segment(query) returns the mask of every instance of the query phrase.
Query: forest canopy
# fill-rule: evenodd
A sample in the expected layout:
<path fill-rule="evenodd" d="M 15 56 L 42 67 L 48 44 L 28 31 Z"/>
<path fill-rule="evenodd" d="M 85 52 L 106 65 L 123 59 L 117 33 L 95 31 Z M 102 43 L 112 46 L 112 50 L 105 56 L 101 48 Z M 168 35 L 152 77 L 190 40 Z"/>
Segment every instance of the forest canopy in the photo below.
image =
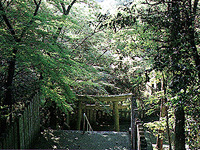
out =
<path fill-rule="evenodd" d="M 0 102 L 1 108 L 29 100 L 31 96 L 38 92 L 40 93 L 42 101 L 41 106 L 45 108 L 55 105 L 61 112 L 73 111 L 73 104 L 76 99 L 76 95 L 112 95 L 132 92 L 137 99 L 137 106 L 141 112 L 148 116 L 157 110 L 161 112 L 160 118 L 172 119 L 172 126 L 168 125 L 171 130 L 175 130 L 175 145 L 176 149 L 182 149 L 185 145 L 185 140 L 191 148 L 197 148 L 199 140 L 198 134 L 198 130 L 200 123 L 199 117 L 200 105 L 200 90 L 199 86 L 200 74 L 200 41 L 199 35 L 200 29 L 199 22 L 200 18 L 199 0 L 187 0 L 179 1 L 175 0 L 163 1 L 158 0 L 152 1 L 144 0 L 114 0 L 110 1 L 76 0 L 0 0 Z M 196 137 L 192 137 L 193 133 Z M 170 136 L 168 132 L 169 141 Z"/>

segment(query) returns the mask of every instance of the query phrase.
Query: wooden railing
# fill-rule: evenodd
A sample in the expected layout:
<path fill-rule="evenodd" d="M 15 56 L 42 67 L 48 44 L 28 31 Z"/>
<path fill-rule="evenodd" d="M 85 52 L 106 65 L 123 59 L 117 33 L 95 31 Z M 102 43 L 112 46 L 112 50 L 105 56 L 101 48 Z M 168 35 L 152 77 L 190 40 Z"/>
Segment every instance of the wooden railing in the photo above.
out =
<path fill-rule="evenodd" d="M 135 150 L 136 150 L 136 130 L 135 123 L 135 119 L 137 115 L 136 116 L 135 105 L 135 99 L 136 98 L 132 97 L 131 104 L 131 126 L 130 130 L 131 134 L 131 141 L 132 149 Z"/>
<path fill-rule="evenodd" d="M 144 129 L 143 125 L 139 119 L 136 121 L 136 125 L 137 139 L 137 150 L 147 150 L 147 143 L 144 133 L 145 132 Z"/>
<path fill-rule="evenodd" d="M 137 116 L 138 116 L 137 114 L 137 110 L 135 106 L 135 99 L 136 98 L 132 97 L 131 110 L 131 129 L 130 127 L 131 137 L 132 149 L 135 150 L 147 150 L 147 142 L 144 134 L 144 130 L 143 125 Z"/>
<path fill-rule="evenodd" d="M 31 145 L 40 132 L 40 126 L 39 105 L 40 101 L 39 98 L 39 94 L 36 94 L 32 99 L 24 104 L 21 103 L 20 105 L 18 104 L 16 108 L 18 108 L 17 110 L 15 109 L 14 111 L 10 112 L 6 110 L 1 110 L 1 118 L 0 123 L 1 127 L 0 138 L 0 149 L 26 149 L 30 148 Z"/>

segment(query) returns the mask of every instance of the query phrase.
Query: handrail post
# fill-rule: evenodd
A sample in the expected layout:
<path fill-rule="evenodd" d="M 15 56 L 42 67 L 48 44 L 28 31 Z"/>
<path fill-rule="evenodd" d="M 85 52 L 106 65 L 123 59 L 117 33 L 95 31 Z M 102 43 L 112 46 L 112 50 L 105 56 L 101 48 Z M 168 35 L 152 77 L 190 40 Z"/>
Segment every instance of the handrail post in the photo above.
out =
<path fill-rule="evenodd" d="M 83 115 L 83 135 L 85 132 L 85 112 Z"/>
<path fill-rule="evenodd" d="M 87 129 L 86 130 L 89 131 L 93 131 L 93 130 L 86 115 L 84 112 L 83 116 L 84 120 L 83 125 L 83 134 L 85 133 L 85 125 L 87 122 Z"/>
<path fill-rule="evenodd" d="M 134 111 L 135 105 L 134 107 L 135 103 L 135 98 L 132 94 L 131 105 L 131 137 L 132 149 L 135 150 L 136 148 L 136 143 L 135 140 L 136 142 L 135 136 L 136 138 L 135 133 L 135 116 L 136 118 L 135 113 L 135 109 Z"/>

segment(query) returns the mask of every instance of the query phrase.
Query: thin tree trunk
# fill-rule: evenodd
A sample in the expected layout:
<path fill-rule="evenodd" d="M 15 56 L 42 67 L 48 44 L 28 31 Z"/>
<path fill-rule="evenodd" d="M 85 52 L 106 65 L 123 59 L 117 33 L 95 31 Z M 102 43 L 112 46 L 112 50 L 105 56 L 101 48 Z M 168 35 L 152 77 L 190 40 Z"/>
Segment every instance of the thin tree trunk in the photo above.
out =
<path fill-rule="evenodd" d="M 163 131 L 160 129 L 159 128 L 157 138 L 156 147 L 158 150 L 162 150 L 163 148 L 163 138 L 162 137 Z M 160 113 L 159 121 L 161 121 L 163 106 L 163 100 L 161 99 Z"/>
<path fill-rule="evenodd" d="M 166 81 L 164 75 L 165 74 L 162 74 L 163 82 L 163 87 L 164 95 L 165 109 L 166 123 L 166 127 L 168 139 L 169 146 L 169 150 L 172 150 L 171 142 L 171 138 L 169 126 L 169 122 L 168 111 L 168 107 L 166 106 L 167 100 L 166 93 L 167 95 L 167 86 Z"/>
<path fill-rule="evenodd" d="M 184 110 L 182 105 L 178 105 L 176 108 L 175 113 L 175 150 L 185 150 L 185 131 L 184 127 L 185 123 L 185 115 Z"/>
<path fill-rule="evenodd" d="M 156 146 L 158 150 L 163 150 L 163 139 L 161 135 L 163 135 L 163 131 L 160 129 L 159 128 L 158 133 L 157 139 Z M 160 114 L 159 121 L 161 121 L 161 117 L 164 117 L 165 115 L 164 111 L 163 110 L 165 109 L 164 106 L 165 108 L 164 103 L 164 99 L 163 98 L 159 101 L 161 101 L 160 110 Z M 161 81 L 161 90 L 163 90 L 163 81 Z"/>
<path fill-rule="evenodd" d="M 169 146 L 169 150 L 172 150 L 171 141 L 170 131 L 169 127 L 169 123 L 168 110 L 166 108 L 166 126 L 167 130 L 166 128 L 167 132 L 168 140 Z"/>
<path fill-rule="evenodd" d="M 161 135 L 162 133 L 163 135 L 163 131 L 159 129 L 158 132 L 157 140 L 156 144 L 156 148 L 159 150 L 163 150 L 163 139 Z"/>

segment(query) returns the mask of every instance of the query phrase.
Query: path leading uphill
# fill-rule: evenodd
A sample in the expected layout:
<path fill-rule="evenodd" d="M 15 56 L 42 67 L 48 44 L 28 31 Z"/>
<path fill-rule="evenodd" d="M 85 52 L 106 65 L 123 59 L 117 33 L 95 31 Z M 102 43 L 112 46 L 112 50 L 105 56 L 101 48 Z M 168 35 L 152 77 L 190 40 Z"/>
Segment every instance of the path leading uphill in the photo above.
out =
<path fill-rule="evenodd" d="M 127 132 L 116 132 L 110 131 L 106 132 L 102 131 L 87 132 L 83 135 L 81 131 L 60 130 L 45 130 L 38 139 L 34 146 L 31 148 L 38 149 L 100 149 L 107 150 L 105 149 L 113 150 L 111 149 L 127 150 L 131 149 L 130 136 Z"/>

